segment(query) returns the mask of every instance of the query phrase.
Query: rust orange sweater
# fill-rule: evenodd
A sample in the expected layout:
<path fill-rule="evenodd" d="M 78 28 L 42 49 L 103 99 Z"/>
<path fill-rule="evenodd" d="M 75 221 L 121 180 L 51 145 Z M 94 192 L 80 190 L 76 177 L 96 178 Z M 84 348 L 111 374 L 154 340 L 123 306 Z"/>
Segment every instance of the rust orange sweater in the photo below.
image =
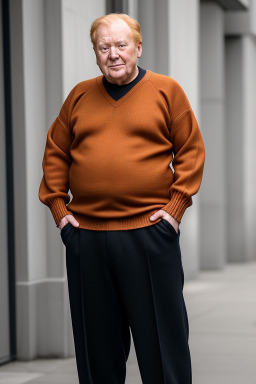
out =
<path fill-rule="evenodd" d="M 192 196 L 198 192 L 202 180 L 205 157 L 205 149 L 200 129 L 185 92 L 175 79 L 147 70 L 145 75 L 127 94 L 117 101 L 108 94 L 103 85 L 101 76 L 78 83 L 70 92 L 63 104 L 58 116 L 52 124 L 48 132 L 42 165 L 43 175 L 39 190 L 39 200 L 50 208 L 56 224 L 67 214 L 73 214 L 81 228 L 101 230 L 114 230 L 138 228 L 156 224 L 160 219 L 153 222 L 148 218 L 159 209 L 165 210 L 180 222 L 186 208 L 192 205 Z M 170 166 L 171 160 L 174 172 Z"/>

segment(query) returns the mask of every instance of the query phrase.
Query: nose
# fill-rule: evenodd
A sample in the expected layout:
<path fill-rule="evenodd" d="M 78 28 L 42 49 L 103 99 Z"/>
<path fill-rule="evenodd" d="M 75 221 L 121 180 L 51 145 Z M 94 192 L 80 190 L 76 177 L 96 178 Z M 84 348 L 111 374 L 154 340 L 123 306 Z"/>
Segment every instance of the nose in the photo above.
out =
<path fill-rule="evenodd" d="M 119 56 L 118 51 L 116 47 L 110 47 L 109 50 L 109 58 L 112 60 L 114 60 L 118 58 Z"/>

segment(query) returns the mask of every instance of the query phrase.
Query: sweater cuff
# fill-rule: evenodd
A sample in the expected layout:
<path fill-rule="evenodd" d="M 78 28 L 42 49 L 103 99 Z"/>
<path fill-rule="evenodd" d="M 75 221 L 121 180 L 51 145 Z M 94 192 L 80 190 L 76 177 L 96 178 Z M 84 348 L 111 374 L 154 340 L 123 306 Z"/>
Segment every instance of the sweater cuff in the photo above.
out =
<path fill-rule="evenodd" d="M 180 224 L 181 220 L 181 219 L 186 209 L 187 208 L 192 205 L 192 198 L 178 191 L 173 191 L 171 195 L 171 199 L 164 207 L 160 208 L 165 211 L 175 218 Z"/>
<path fill-rule="evenodd" d="M 57 228 L 59 225 L 59 223 L 61 219 L 65 216 L 69 214 L 74 214 L 68 210 L 66 206 L 65 202 L 63 198 L 58 197 L 50 200 L 49 201 L 49 207 L 51 211 L 53 217 L 55 221 Z"/>

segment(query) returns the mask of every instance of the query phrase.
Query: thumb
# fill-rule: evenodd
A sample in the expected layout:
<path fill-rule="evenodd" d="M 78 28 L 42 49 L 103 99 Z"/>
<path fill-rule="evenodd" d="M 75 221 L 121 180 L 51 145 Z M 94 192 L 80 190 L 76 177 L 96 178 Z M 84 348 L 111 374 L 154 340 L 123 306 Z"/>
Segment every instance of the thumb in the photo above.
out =
<path fill-rule="evenodd" d="M 150 215 L 150 220 L 153 221 L 157 220 L 158 218 L 162 217 L 162 213 L 160 209 L 159 211 L 155 212 L 151 217 Z"/>
<path fill-rule="evenodd" d="M 67 215 L 70 217 L 68 219 L 69 221 L 73 226 L 78 227 L 79 226 L 79 222 L 75 219 L 73 215 Z"/>
<path fill-rule="evenodd" d="M 76 227 L 80 226 L 79 225 L 79 223 L 74 217 L 71 221 L 70 219 L 71 224 Z"/>

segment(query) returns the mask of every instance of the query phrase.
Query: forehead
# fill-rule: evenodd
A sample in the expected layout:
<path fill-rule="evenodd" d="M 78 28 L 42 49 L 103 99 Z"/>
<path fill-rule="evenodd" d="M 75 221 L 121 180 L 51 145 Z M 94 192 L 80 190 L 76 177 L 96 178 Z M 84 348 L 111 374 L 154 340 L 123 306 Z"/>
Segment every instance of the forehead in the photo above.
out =
<path fill-rule="evenodd" d="M 116 20 L 109 25 L 101 24 L 97 28 L 95 36 L 96 36 L 96 40 L 99 44 L 101 42 L 112 41 L 116 41 L 122 39 L 130 40 L 132 36 L 132 35 L 131 31 L 129 27 L 124 21 L 120 19 L 121 20 Z"/>

